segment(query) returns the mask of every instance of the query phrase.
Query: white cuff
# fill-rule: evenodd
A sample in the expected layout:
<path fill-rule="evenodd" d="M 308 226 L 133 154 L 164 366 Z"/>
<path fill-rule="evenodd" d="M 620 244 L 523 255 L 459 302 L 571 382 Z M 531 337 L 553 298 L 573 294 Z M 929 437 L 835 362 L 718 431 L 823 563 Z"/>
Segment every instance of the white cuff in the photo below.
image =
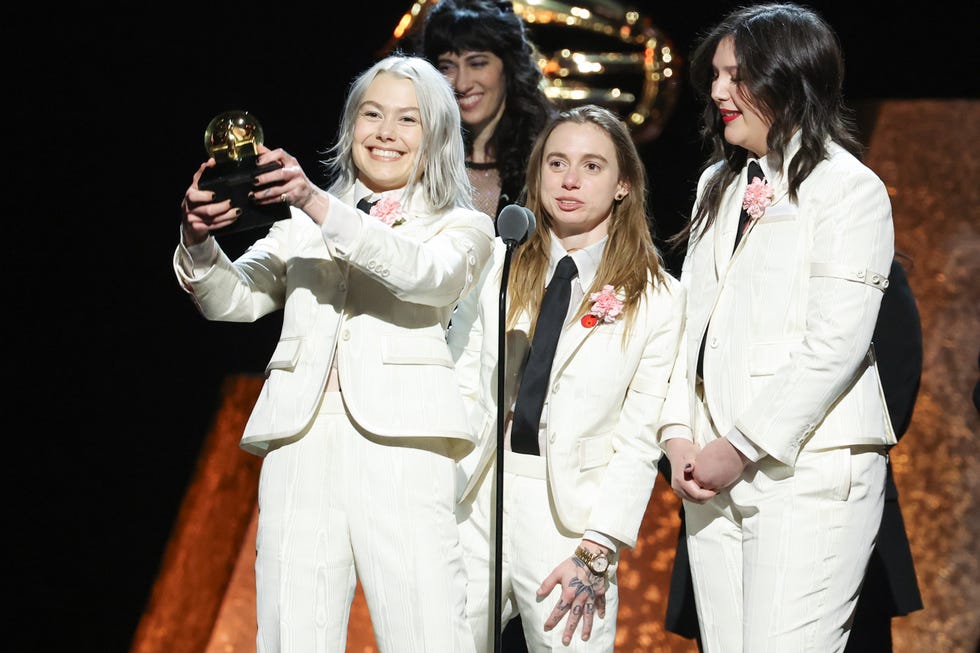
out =
<path fill-rule="evenodd" d="M 218 257 L 217 241 L 210 235 L 199 244 L 191 245 L 184 245 L 182 236 L 180 244 L 181 257 L 185 273 L 194 278 L 199 278 L 212 268 Z"/>
<path fill-rule="evenodd" d="M 362 227 L 363 213 L 353 207 L 347 205 L 331 194 L 329 200 L 329 206 L 327 214 L 321 227 L 322 232 L 326 241 L 334 245 L 340 253 L 346 254 L 350 252 L 352 247 L 359 237 Z"/>
<path fill-rule="evenodd" d="M 608 547 L 612 553 L 616 553 L 619 549 L 620 543 L 605 535 L 596 531 L 590 530 L 586 530 L 583 535 L 583 539 L 587 539 Z"/>
<path fill-rule="evenodd" d="M 689 427 L 683 424 L 676 423 L 674 424 L 669 424 L 661 428 L 659 439 L 662 444 L 668 440 L 680 438 L 693 442 L 694 440 L 693 433 Z"/>
<path fill-rule="evenodd" d="M 750 460 L 756 462 L 767 455 L 765 451 L 759 448 L 740 431 L 737 428 L 733 427 L 726 437 L 733 446 Z"/>

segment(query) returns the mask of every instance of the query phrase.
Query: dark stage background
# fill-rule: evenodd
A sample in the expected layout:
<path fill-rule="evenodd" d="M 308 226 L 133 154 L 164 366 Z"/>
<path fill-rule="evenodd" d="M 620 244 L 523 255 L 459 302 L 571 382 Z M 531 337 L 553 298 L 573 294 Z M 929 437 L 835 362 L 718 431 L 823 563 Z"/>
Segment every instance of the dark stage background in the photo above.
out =
<path fill-rule="evenodd" d="M 5 310 L 7 440 L 5 533 L 8 600 L 6 651 L 126 651 L 148 597 L 181 500 L 220 398 L 221 381 L 231 374 L 262 372 L 278 332 L 278 315 L 251 325 L 208 323 L 201 318 L 176 283 L 171 268 L 182 194 L 203 157 L 203 130 L 213 115 L 232 108 L 248 109 L 263 121 L 268 146 L 287 148 L 321 183 L 320 153 L 331 144 L 345 91 L 353 76 L 372 62 L 410 1 L 380 0 L 368 3 L 292 3 L 197 5 L 121 3 L 91 11 L 79 3 L 61 9 L 30 2 L 8 10 L 4 25 L 6 134 L 4 282 L 13 300 Z M 848 60 L 847 99 L 857 107 L 881 98 L 977 98 L 976 13 L 963 2 L 933 2 L 926 8 L 849 1 L 812 3 L 837 27 Z M 685 80 L 677 106 L 660 139 L 641 147 L 652 183 L 652 207 L 662 235 L 670 235 L 688 209 L 702 155 L 694 127 L 695 108 Z M 694 0 L 674 3 L 634 2 L 686 54 L 697 33 L 737 3 Z M 228 249 L 243 249 L 255 233 L 227 240 Z"/>

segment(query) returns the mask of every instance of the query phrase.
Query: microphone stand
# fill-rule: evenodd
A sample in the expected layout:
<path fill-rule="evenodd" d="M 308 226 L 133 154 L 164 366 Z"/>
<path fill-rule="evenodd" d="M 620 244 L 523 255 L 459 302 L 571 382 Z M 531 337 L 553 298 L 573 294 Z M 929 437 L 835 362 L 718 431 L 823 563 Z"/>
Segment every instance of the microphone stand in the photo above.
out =
<path fill-rule="evenodd" d="M 493 626 L 493 653 L 501 653 L 502 617 L 502 555 L 505 418 L 508 406 L 505 392 L 506 340 L 506 318 L 507 290 L 513 251 L 533 233 L 536 221 L 532 212 L 524 207 L 513 204 L 503 208 L 497 218 L 497 232 L 506 247 L 503 264 L 499 299 L 498 332 L 497 427 L 496 432 L 495 485 L 494 568 L 495 580 L 492 622 Z"/>
<path fill-rule="evenodd" d="M 512 255 L 519 242 L 511 240 L 505 240 L 506 250 L 502 270 L 501 288 L 499 297 L 498 334 L 497 425 L 496 434 L 495 485 L 495 529 L 494 568 L 495 578 L 493 612 L 493 653 L 501 653 L 502 577 L 502 536 L 503 524 L 504 440 L 506 407 L 505 382 L 506 342 L 506 308 L 507 290 Z"/>

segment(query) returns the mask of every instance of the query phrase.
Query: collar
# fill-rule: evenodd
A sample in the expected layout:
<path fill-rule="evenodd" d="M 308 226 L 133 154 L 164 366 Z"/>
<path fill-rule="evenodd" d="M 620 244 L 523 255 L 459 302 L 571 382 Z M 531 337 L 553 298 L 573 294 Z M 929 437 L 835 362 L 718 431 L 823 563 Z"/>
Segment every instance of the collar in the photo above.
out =
<path fill-rule="evenodd" d="M 575 262 L 578 270 L 578 282 L 583 289 L 591 288 L 608 239 L 608 235 L 597 242 L 585 248 L 569 253 L 561 245 L 557 238 L 552 234 L 550 246 L 550 256 L 546 278 L 549 283 L 559 261 L 566 255 L 570 255 Z"/>
<path fill-rule="evenodd" d="M 375 202 L 384 197 L 392 196 L 398 199 L 400 199 L 405 189 L 404 187 L 380 193 L 376 193 L 372 191 L 359 180 L 356 180 L 354 185 L 353 194 L 353 205 L 356 206 L 362 199 L 366 199 L 370 202 Z"/>
<path fill-rule="evenodd" d="M 756 161 L 762 169 L 770 186 L 774 193 L 774 203 L 780 199 L 788 192 L 788 166 L 801 147 L 801 134 L 798 129 L 791 138 L 784 151 L 783 162 L 781 169 L 774 169 L 768 154 L 760 158 L 747 157 L 743 180 L 747 184 L 747 168 L 749 162 Z"/>

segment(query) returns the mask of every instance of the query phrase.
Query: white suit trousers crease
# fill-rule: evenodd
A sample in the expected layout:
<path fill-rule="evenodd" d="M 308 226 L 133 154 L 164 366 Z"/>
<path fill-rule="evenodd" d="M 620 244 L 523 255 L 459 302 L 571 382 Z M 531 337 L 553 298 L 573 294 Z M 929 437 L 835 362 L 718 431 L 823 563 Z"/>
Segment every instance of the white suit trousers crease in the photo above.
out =
<path fill-rule="evenodd" d="M 257 653 L 341 653 L 345 651 L 350 608 L 359 578 L 371 616 L 376 642 L 381 653 L 473 653 L 473 637 L 465 618 L 466 576 L 454 513 L 454 460 L 432 451 L 384 442 L 357 429 L 345 411 L 340 393 L 326 393 L 318 416 L 303 437 L 266 455 L 260 474 L 256 569 L 258 625 Z"/>
<path fill-rule="evenodd" d="M 793 468 L 767 458 L 750 467 L 734 486 L 703 505 L 685 502 L 688 543 L 697 606 L 705 653 L 834 653 L 844 649 L 860 588 L 881 518 L 885 471 L 885 454 L 879 447 L 856 447 L 802 452 Z"/>
<path fill-rule="evenodd" d="M 561 586 L 539 602 L 534 595 L 541 583 L 561 561 L 572 555 L 583 534 L 559 530 L 546 479 L 546 458 L 505 451 L 504 472 L 502 557 L 502 627 L 520 613 L 529 652 L 613 653 L 618 596 L 614 564 L 609 571 L 610 585 L 606 593 L 606 617 L 602 620 L 596 615 L 590 640 L 582 642 L 580 624 L 569 647 L 561 642 L 568 616 L 549 632 L 544 632 L 544 623 L 560 599 Z M 492 652 L 492 623 L 495 535 L 494 531 L 495 473 L 491 465 L 485 474 L 471 504 L 463 506 L 463 511 L 472 511 L 470 518 L 461 522 L 461 533 L 470 583 L 467 595 L 467 613 L 475 636 L 479 653 Z"/>

